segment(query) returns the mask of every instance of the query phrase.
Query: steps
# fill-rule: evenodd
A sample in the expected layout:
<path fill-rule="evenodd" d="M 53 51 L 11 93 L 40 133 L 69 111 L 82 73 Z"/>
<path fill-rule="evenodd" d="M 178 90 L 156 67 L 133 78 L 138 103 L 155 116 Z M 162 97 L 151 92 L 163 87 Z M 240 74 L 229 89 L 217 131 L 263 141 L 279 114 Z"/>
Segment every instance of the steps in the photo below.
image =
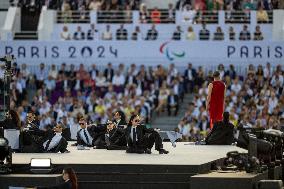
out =
<path fill-rule="evenodd" d="M 88 165 L 90 166 L 84 165 L 77 166 L 72 166 L 75 170 L 78 178 L 79 184 L 79 188 L 85 189 L 90 188 L 99 188 L 110 189 L 114 188 L 117 189 L 121 188 L 126 189 L 136 189 L 167 188 L 165 189 L 178 188 L 185 189 L 190 187 L 190 177 L 194 175 L 198 174 L 199 170 L 197 167 L 184 165 L 185 166 L 155 165 Z"/>
<path fill-rule="evenodd" d="M 16 32 L 14 35 L 14 40 L 38 40 L 38 33 L 35 31 L 23 31 L 21 32 Z"/>
<path fill-rule="evenodd" d="M 164 131 L 174 130 L 177 126 L 179 122 L 183 117 L 187 109 L 188 104 L 192 101 L 192 94 L 186 94 L 184 97 L 183 102 L 180 102 L 180 105 L 179 110 L 177 116 L 168 116 L 166 111 L 158 116 L 156 115 L 153 116 L 152 127 L 154 128 L 158 128 Z"/>

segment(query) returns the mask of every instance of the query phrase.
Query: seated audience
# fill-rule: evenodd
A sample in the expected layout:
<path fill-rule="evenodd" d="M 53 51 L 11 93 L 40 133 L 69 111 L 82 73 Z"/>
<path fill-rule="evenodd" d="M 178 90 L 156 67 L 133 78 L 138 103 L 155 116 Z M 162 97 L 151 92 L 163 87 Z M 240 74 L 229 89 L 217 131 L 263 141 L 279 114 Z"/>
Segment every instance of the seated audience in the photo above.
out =
<path fill-rule="evenodd" d="M 148 23 L 148 21 L 150 18 L 150 14 L 148 10 L 147 9 L 146 5 L 145 4 L 141 4 L 140 9 L 140 13 L 139 11 L 140 17 L 140 22 L 143 23 Z"/>
<path fill-rule="evenodd" d="M 254 37 L 253 39 L 259 41 L 259 40 L 263 40 L 264 38 L 259 25 L 258 24 L 255 28 Z"/>
<path fill-rule="evenodd" d="M 216 30 L 215 34 L 214 32 L 214 36 L 213 40 L 224 40 L 224 33 L 222 31 L 221 27 L 217 27 Z"/>
<path fill-rule="evenodd" d="M 102 34 L 102 40 L 112 40 L 112 33 L 110 29 L 110 25 L 106 25 L 106 29 Z"/>
<path fill-rule="evenodd" d="M 199 39 L 202 40 L 209 40 L 210 36 L 210 31 L 206 28 L 206 24 L 204 22 L 202 25 L 202 28 L 199 32 Z"/>
<path fill-rule="evenodd" d="M 73 36 L 73 39 L 76 40 L 85 40 L 85 33 L 82 31 L 80 26 L 78 26 L 76 31 Z"/>
<path fill-rule="evenodd" d="M 269 18 L 266 10 L 263 9 L 263 6 L 260 6 L 257 12 L 257 16 L 256 14 L 257 18 L 257 22 L 260 23 L 267 23 L 269 20 Z"/>
<path fill-rule="evenodd" d="M 179 99 L 178 95 L 174 94 L 174 92 L 175 91 L 171 90 L 169 96 L 168 94 L 167 104 L 168 116 L 171 116 L 171 111 L 174 110 L 174 116 L 178 116 L 177 115 L 179 108 Z"/>
<path fill-rule="evenodd" d="M 71 38 L 69 31 L 68 32 L 68 28 L 69 27 L 65 26 L 64 25 L 63 30 L 60 35 L 62 41 L 63 40 L 70 40 Z"/>
<path fill-rule="evenodd" d="M 147 33 L 146 40 L 156 40 L 158 37 L 158 31 L 156 29 L 154 23 L 151 28 L 152 29 L 149 29 Z"/>
<path fill-rule="evenodd" d="M 153 24 L 157 24 L 161 23 L 161 11 L 157 9 L 159 8 L 155 7 L 154 10 L 151 11 L 151 21 Z"/>
<path fill-rule="evenodd" d="M 136 25 L 135 30 L 132 34 L 131 39 L 137 41 L 144 39 L 143 38 L 142 34 L 138 25 L 137 27 Z"/>
<path fill-rule="evenodd" d="M 97 29 L 95 29 L 95 24 L 91 24 L 91 27 L 88 31 L 87 36 L 87 40 L 98 40 L 99 38 L 99 33 Z"/>
<path fill-rule="evenodd" d="M 116 40 L 127 40 L 127 38 L 128 34 L 126 29 L 125 29 L 123 24 L 121 24 L 119 29 L 117 29 L 116 34 Z"/>
<path fill-rule="evenodd" d="M 231 40 L 235 40 L 236 39 L 235 35 L 236 36 L 234 29 L 231 25 L 229 28 L 229 39 Z"/>
<path fill-rule="evenodd" d="M 172 39 L 175 40 L 181 40 L 181 37 L 182 31 L 180 26 L 177 26 L 176 29 L 173 34 Z"/>
<path fill-rule="evenodd" d="M 189 40 L 195 40 L 196 38 L 195 34 L 191 25 L 190 27 L 189 25 L 188 30 L 186 34 L 186 39 Z"/>
<path fill-rule="evenodd" d="M 245 40 L 243 41 L 250 40 L 251 39 L 251 35 L 249 31 L 248 32 L 248 27 L 249 26 L 245 25 L 244 24 L 243 29 L 240 33 L 239 38 L 239 40 Z"/>

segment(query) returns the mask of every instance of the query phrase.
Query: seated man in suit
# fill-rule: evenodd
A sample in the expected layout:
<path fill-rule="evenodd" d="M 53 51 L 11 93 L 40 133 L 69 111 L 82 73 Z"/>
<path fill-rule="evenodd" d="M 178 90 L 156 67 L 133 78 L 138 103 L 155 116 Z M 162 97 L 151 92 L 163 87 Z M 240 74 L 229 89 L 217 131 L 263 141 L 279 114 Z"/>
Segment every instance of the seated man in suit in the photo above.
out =
<path fill-rule="evenodd" d="M 34 113 L 31 110 L 27 115 L 27 122 L 22 131 L 20 134 L 20 147 L 22 151 L 22 152 L 31 153 L 41 152 L 42 146 L 42 141 L 46 134 L 46 132 L 42 130 L 40 130 L 38 125 L 36 121 L 36 117 Z"/>
<path fill-rule="evenodd" d="M 126 128 L 127 126 L 125 114 L 121 111 L 119 110 L 120 111 L 116 111 L 114 115 L 114 122 L 116 126 L 116 127 L 121 128 Z"/>
<path fill-rule="evenodd" d="M 81 128 L 77 133 L 77 143 L 74 145 L 80 145 L 89 147 L 96 146 L 101 146 L 103 145 L 103 141 L 101 138 L 103 134 L 105 131 L 106 127 L 93 125 L 91 126 L 87 126 L 87 123 L 84 117 L 81 117 L 79 120 L 79 124 Z"/>
<path fill-rule="evenodd" d="M 167 103 L 167 107 L 169 117 L 171 114 L 171 110 L 174 110 L 174 115 L 176 116 L 178 112 L 179 106 L 178 99 L 178 95 L 175 95 L 173 90 L 171 90 L 169 96 L 168 94 Z"/>
<path fill-rule="evenodd" d="M 209 145 L 231 145 L 234 141 L 234 126 L 231 122 L 230 124 L 229 117 L 230 117 L 229 112 L 224 112 L 223 115 L 223 121 L 218 122 L 214 123 L 213 129 L 211 131 L 207 136 L 205 140 L 206 144 Z"/>
<path fill-rule="evenodd" d="M 105 148 L 109 150 L 125 150 L 127 145 L 125 135 L 125 130 L 121 128 L 116 127 L 116 126 L 115 122 L 108 120 L 107 123 L 107 129 L 104 136 L 104 140 L 105 144 L 101 148 Z M 100 147 L 97 146 L 96 148 L 100 148 Z"/>
<path fill-rule="evenodd" d="M 137 153 L 141 154 L 144 153 L 151 154 L 151 149 L 155 143 L 155 149 L 161 154 L 168 154 L 169 152 L 164 149 L 163 148 L 162 140 L 158 132 L 152 128 L 148 129 L 147 129 L 145 125 L 141 125 L 140 122 L 140 117 L 137 115 L 133 115 L 130 119 L 126 132 L 127 148 L 126 153 Z"/>
<path fill-rule="evenodd" d="M 48 137 L 47 135 L 47 140 L 45 140 L 45 141 L 42 146 L 43 146 L 43 151 L 46 152 L 51 152 L 56 153 L 60 152 L 63 153 L 67 153 L 69 152 L 67 149 L 68 142 L 66 140 L 62 135 L 62 133 L 63 127 L 61 123 L 58 123 L 53 129 L 53 131 L 49 132 Z"/>

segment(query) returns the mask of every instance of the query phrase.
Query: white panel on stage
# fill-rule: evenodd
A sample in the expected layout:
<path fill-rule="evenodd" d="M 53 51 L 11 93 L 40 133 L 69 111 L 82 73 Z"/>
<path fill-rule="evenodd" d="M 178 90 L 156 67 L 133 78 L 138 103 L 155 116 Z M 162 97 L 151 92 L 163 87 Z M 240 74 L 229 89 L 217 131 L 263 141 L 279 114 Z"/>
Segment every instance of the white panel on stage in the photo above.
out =
<path fill-rule="evenodd" d="M 19 149 L 19 139 L 20 131 L 15 129 L 5 129 L 4 132 L 4 136 L 9 142 L 9 147 L 10 145 L 12 149 Z"/>

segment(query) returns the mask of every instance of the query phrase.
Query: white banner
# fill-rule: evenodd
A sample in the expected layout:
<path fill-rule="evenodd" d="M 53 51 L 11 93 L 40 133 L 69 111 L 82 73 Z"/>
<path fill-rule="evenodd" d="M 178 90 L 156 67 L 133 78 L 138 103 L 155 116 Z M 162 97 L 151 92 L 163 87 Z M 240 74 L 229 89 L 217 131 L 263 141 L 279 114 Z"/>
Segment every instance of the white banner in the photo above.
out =
<path fill-rule="evenodd" d="M 0 55 L 11 54 L 15 55 L 18 63 L 26 63 L 35 64 L 43 62 L 49 64 L 53 63 L 60 64 L 64 62 L 77 64 L 84 63 L 99 63 L 104 64 L 110 62 L 117 64 L 121 63 L 130 64 L 132 63 L 150 65 L 176 63 L 177 66 L 183 66 L 190 62 L 194 64 L 205 64 L 216 65 L 220 63 L 227 64 L 231 64 L 246 65 L 250 63 L 257 64 L 269 62 L 273 64 L 284 64 L 284 44 L 280 42 L 216 42 L 212 41 L 208 42 L 196 41 L 197 42 L 187 41 L 166 41 L 162 42 L 154 41 L 141 41 L 137 42 L 129 41 L 65 41 L 51 42 L 29 41 L 10 41 L 10 42 L 0 42 Z"/>

